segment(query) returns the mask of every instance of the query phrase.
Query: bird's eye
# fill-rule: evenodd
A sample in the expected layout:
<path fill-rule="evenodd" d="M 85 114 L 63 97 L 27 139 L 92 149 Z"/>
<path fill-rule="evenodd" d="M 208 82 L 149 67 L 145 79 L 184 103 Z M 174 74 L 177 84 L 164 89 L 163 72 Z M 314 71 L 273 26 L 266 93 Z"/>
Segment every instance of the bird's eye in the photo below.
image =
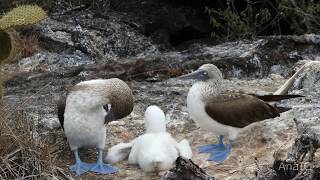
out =
<path fill-rule="evenodd" d="M 203 71 L 203 75 L 208 75 L 208 72 L 207 71 Z"/>

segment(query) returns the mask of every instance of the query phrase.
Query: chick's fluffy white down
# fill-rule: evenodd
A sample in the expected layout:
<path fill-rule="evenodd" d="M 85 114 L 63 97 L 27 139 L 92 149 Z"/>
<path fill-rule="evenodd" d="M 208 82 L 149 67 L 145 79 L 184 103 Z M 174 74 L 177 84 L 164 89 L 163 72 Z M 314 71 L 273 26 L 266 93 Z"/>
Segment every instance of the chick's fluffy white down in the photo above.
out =
<path fill-rule="evenodd" d="M 131 150 L 129 157 L 129 164 L 138 164 L 143 171 L 147 172 L 170 169 L 173 165 L 173 163 L 179 155 L 178 150 L 176 146 L 176 141 L 172 138 L 170 134 L 166 133 L 148 133 L 150 134 L 145 134 L 137 138 L 135 143 Z"/>

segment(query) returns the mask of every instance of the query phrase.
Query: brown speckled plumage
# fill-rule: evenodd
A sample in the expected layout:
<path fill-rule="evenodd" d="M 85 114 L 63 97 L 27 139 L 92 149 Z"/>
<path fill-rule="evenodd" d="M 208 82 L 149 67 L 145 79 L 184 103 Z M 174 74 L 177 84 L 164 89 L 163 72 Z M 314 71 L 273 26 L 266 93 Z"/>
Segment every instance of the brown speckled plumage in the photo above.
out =
<path fill-rule="evenodd" d="M 252 123 L 264 120 L 266 119 L 278 117 L 281 113 L 291 109 L 292 108 L 279 107 L 271 105 L 264 101 L 278 101 L 283 99 L 287 99 L 291 98 L 302 97 L 298 95 L 269 95 L 263 96 L 233 92 L 232 94 L 226 93 L 222 93 L 216 96 L 213 96 L 205 100 L 205 110 L 211 118 L 222 124 L 240 128 L 242 128 Z"/>

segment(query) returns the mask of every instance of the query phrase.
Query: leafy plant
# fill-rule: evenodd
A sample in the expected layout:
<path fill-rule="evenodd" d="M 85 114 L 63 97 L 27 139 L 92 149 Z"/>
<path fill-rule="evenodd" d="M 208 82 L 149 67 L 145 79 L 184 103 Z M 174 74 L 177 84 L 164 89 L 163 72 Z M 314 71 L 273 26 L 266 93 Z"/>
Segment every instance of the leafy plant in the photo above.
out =
<path fill-rule="evenodd" d="M 313 0 L 300 0 L 302 1 L 286 0 L 260 1 L 254 0 L 226 0 L 226 7 L 222 6 L 217 8 L 206 8 L 206 12 L 208 13 L 212 27 L 212 36 L 219 41 L 232 40 L 243 38 L 253 38 L 262 35 L 302 34 L 316 32 L 320 31 L 320 3 Z"/>

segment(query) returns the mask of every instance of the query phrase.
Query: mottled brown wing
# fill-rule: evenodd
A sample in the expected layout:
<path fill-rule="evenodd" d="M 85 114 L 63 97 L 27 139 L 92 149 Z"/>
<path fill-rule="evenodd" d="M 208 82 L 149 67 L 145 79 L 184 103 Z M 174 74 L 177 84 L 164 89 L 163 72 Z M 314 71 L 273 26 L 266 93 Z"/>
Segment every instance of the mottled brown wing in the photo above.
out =
<path fill-rule="evenodd" d="M 280 114 L 276 107 L 274 107 L 252 95 L 237 93 L 233 94 L 222 94 L 205 100 L 206 102 L 205 110 L 209 116 L 218 122 L 222 124 L 240 128 L 244 127 L 252 123 L 270 118 L 278 117 Z"/>

